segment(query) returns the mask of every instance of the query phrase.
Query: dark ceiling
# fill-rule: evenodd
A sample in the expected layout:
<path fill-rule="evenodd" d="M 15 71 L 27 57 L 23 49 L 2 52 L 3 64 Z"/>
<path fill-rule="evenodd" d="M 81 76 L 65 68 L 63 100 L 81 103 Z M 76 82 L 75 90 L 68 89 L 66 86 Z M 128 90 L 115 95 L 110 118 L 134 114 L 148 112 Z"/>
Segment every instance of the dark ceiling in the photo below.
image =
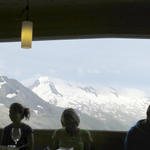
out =
<path fill-rule="evenodd" d="M 40 40 L 63 39 L 86 38 L 120 37 L 131 38 L 150 38 L 150 0 L 30 0 L 30 20 L 32 20 L 34 24 L 33 40 Z M 21 28 L 21 23 L 26 17 L 26 13 L 22 13 L 26 5 L 26 0 L 0 0 L 0 41 L 16 41 L 20 40 Z"/>

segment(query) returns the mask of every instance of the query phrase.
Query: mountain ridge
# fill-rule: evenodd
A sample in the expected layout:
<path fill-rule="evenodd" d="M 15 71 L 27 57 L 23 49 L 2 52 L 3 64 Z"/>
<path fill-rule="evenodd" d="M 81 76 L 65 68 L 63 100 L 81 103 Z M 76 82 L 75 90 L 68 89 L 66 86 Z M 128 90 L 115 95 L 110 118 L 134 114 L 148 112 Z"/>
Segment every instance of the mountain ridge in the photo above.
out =
<path fill-rule="evenodd" d="M 54 104 L 57 106 L 65 108 L 66 107 L 71 107 L 82 112 L 99 120 L 103 120 L 103 122 L 110 122 L 110 120 L 126 126 L 125 128 L 127 129 L 135 123 L 136 121 L 145 117 L 146 111 L 147 108 L 150 103 L 150 101 L 143 91 L 136 89 L 132 89 L 126 88 L 119 91 L 116 89 L 112 87 L 106 88 L 104 88 L 100 90 L 90 86 L 86 86 L 74 84 L 60 79 L 58 83 L 57 80 L 50 79 L 49 77 L 40 77 L 38 80 L 39 84 L 36 86 L 34 86 L 30 89 L 39 96 L 50 104 Z M 50 85 L 52 84 L 55 89 L 61 94 L 61 96 L 56 94 L 51 90 Z"/>
<path fill-rule="evenodd" d="M 31 117 L 29 121 L 27 121 L 23 120 L 34 128 L 51 129 L 59 128 L 61 127 L 60 118 L 62 113 L 65 108 L 56 106 L 45 101 L 36 94 L 34 93 L 28 88 L 24 86 L 18 81 L 15 79 L 10 79 L 5 76 L 0 76 L 0 86 L 1 84 L 0 91 L 0 103 L 1 113 L 0 117 L 1 117 L 0 127 L 3 127 L 10 123 L 9 114 L 8 116 L 9 108 L 10 104 L 16 102 L 23 104 L 25 106 L 30 108 L 31 112 Z M 96 129 L 109 129 L 113 128 L 113 125 L 110 125 L 105 122 L 104 122 L 93 117 L 83 113 L 79 110 L 75 109 L 76 111 L 79 115 L 81 119 L 81 123 L 80 126 L 81 128 Z M 119 123 L 120 129 L 124 127 L 120 124 Z M 55 93 L 57 96 L 61 96 L 59 95 L 58 95 Z"/>

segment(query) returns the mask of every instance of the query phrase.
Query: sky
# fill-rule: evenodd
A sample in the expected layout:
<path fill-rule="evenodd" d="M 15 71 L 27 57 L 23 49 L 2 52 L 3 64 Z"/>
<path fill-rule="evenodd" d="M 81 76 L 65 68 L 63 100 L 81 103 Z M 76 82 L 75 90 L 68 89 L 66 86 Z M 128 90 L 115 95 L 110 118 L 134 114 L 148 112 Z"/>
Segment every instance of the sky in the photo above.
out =
<path fill-rule="evenodd" d="M 40 41 L 33 41 L 32 45 L 32 49 L 21 49 L 21 43 L 19 42 L 0 43 L 0 75 L 4 75 L 10 78 L 14 78 L 20 81 L 27 81 L 30 79 L 34 79 L 40 76 L 47 76 L 80 83 L 91 85 L 98 87 L 105 86 L 118 86 L 150 89 L 149 87 L 150 83 L 150 43 L 149 39 L 83 39 L 77 40 L 62 40 Z"/>

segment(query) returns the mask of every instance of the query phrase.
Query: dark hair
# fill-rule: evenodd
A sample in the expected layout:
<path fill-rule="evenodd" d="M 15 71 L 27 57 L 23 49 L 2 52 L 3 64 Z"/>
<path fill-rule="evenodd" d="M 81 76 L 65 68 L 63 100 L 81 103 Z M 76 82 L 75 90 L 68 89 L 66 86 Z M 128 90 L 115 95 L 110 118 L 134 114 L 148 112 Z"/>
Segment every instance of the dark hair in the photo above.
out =
<path fill-rule="evenodd" d="M 62 114 L 61 117 L 61 122 L 62 126 L 66 127 L 65 121 L 71 119 L 72 119 L 76 127 L 78 127 L 79 123 L 80 123 L 80 119 L 78 115 L 77 114 L 74 109 L 70 108 L 66 109 L 65 109 Z"/>
<path fill-rule="evenodd" d="M 19 103 L 12 103 L 10 107 L 10 110 L 14 110 L 12 111 L 17 112 L 21 114 L 22 114 L 22 119 L 26 118 L 28 120 L 30 117 L 30 112 L 29 108 L 27 108 L 23 106 Z"/>
<path fill-rule="evenodd" d="M 149 118 L 150 116 L 150 104 L 147 109 L 146 114 Z"/>

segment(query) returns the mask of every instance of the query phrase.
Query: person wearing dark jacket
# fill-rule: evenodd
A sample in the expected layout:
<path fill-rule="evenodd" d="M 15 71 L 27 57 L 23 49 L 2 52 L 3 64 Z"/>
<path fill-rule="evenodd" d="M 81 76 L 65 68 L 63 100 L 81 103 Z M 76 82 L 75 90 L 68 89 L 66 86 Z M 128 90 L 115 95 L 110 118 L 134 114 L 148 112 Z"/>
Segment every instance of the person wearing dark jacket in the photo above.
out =
<path fill-rule="evenodd" d="M 149 150 L 150 148 L 150 106 L 149 104 L 146 114 L 147 115 L 146 119 L 139 120 L 127 133 L 125 139 L 124 146 L 125 150 Z"/>
<path fill-rule="evenodd" d="M 24 106 L 19 103 L 12 103 L 9 110 L 9 116 L 12 122 L 12 123 L 7 126 L 3 129 L 3 131 L 1 139 L 0 145 L 4 146 L 8 146 L 9 147 L 13 145 L 17 148 L 15 149 L 24 150 L 33 150 L 34 142 L 33 132 L 32 128 L 28 125 L 22 122 L 22 121 L 24 118 L 29 119 L 30 117 L 30 113 L 29 108 L 24 107 Z"/>

